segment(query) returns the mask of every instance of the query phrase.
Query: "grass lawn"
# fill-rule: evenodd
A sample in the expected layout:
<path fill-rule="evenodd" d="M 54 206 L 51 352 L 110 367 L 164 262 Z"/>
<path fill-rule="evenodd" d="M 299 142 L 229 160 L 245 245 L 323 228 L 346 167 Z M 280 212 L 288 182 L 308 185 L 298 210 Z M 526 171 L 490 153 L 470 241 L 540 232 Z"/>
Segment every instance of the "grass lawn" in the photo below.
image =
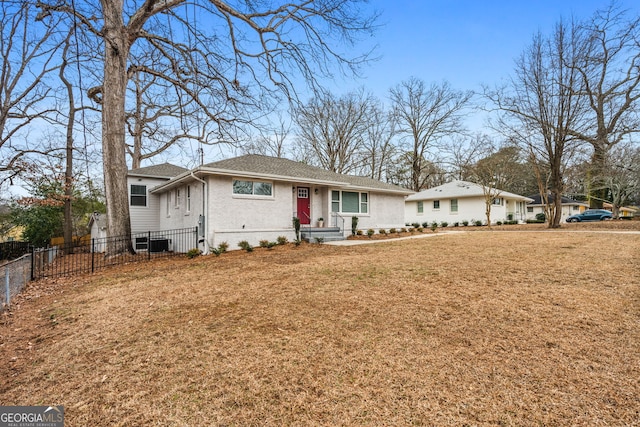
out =
<path fill-rule="evenodd" d="M 65 405 L 66 426 L 211 425 L 327 425 L 453 425 L 585 425 L 640 426 L 640 235 L 585 230 L 565 231 L 507 232 L 484 230 L 357 246 L 300 245 L 195 258 L 163 260 L 71 279 L 34 282 L 25 292 L 0 324 L 0 402 L 4 405 Z"/>

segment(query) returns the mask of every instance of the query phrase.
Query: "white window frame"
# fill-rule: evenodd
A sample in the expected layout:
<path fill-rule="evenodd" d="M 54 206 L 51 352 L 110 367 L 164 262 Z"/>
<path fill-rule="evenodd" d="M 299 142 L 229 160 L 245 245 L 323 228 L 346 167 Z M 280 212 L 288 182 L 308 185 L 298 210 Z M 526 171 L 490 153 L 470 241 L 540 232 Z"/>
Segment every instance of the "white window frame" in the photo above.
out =
<path fill-rule="evenodd" d="M 146 185 L 138 184 L 131 184 L 129 187 L 129 192 L 130 206 L 139 207 L 148 207 L 148 194 Z M 144 194 L 137 193 L 133 194 L 133 190 L 134 186 L 139 188 L 144 189 Z M 144 204 L 133 204 L 134 197 L 137 200 L 144 200 Z"/>
<path fill-rule="evenodd" d="M 347 215 L 363 215 L 367 216 L 370 215 L 370 193 L 368 192 L 351 191 L 343 190 L 331 190 L 331 211 Z M 343 193 L 354 193 L 358 194 L 358 212 L 345 212 L 343 209 Z M 337 203 L 339 208 L 337 211 L 333 208 L 335 203 Z M 338 193 L 338 200 L 334 199 L 334 193 Z M 366 211 L 363 211 L 363 206 L 365 207 Z"/>
<path fill-rule="evenodd" d="M 275 186 L 272 181 L 258 180 L 242 178 L 232 178 L 232 197 L 237 198 L 267 199 L 274 199 L 275 190 Z M 236 193 L 235 190 L 236 186 L 235 185 L 236 182 L 242 182 L 251 183 L 251 193 Z M 256 183 L 259 184 L 266 184 L 270 186 L 271 190 L 271 194 L 255 194 Z"/>
<path fill-rule="evenodd" d="M 441 201 L 439 200 L 433 200 L 433 205 L 432 203 L 433 209 L 434 211 L 439 210 L 440 210 L 441 206 Z M 436 205 L 437 203 L 437 207 Z"/>
<path fill-rule="evenodd" d="M 417 214 L 419 215 L 423 215 L 424 213 L 424 202 L 422 201 L 417 201 Z"/>
<path fill-rule="evenodd" d="M 192 186 L 188 185 L 186 187 L 186 214 L 188 215 L 191 211 L 191 187 Z"/>
<path fill-rule="evenodd" d="M 451 199 L 450 202 L 450 213 L 455 214 L 457 214 L 459 211 L 459 199 Z M 455 211 L 454 208 L 454 200 L 455 202 Z"/>

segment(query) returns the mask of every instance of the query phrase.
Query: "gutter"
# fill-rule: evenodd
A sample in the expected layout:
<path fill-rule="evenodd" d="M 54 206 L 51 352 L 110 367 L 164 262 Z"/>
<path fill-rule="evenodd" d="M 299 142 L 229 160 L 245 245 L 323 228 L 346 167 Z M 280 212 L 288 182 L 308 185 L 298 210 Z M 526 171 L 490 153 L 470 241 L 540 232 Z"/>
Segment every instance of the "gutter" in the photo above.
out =
<path fill-rule="evenodd" d="M 196 176 L 191 170 L 190 175 L 193 179 L 202 183 L 202 188 L 203 192 L 202 197 L 202 217 L 204 225 L 203 236 L 204 234 L 203 243 L 204 248 L 203 252 L 204 256 L 209 254 L 208 231 L 208 223 L 206 214 L 206 210 L 208 199 L 207 185 L 206 181 Z"/>

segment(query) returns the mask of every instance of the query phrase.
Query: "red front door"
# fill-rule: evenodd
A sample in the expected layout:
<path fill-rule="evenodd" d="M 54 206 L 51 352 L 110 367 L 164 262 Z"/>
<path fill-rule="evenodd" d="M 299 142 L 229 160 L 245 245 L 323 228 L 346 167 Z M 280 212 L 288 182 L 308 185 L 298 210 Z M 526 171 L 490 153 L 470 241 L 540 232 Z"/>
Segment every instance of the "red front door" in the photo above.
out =
<path fill-rule="evenodd" d="M 310 224 L 310 192 L 308 187 L 297 187 L 297 215 L 300 220 L 300 224 Z"/>

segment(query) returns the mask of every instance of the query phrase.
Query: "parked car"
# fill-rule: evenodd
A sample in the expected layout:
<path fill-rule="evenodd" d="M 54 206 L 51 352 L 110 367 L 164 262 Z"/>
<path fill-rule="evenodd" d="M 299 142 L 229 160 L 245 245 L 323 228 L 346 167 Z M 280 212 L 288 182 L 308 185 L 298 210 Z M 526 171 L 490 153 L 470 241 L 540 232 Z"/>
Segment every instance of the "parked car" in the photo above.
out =
<path fill-rule="evenodd" d="M 566 222 L 571 222 L 594 221 L 599 221 L 612 219 L 612 212 L 608 210 L 600 209 L 590 209 L 578 214 L 570 216 L 566 219 Z"/>

